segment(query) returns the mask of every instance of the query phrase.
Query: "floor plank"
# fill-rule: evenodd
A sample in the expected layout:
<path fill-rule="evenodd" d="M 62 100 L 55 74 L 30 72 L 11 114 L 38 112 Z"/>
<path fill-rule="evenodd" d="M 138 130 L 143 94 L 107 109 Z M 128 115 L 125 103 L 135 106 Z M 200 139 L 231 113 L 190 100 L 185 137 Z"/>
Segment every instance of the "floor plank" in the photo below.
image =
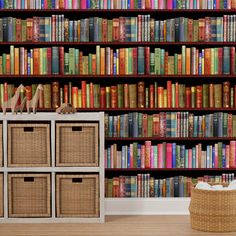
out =
<path fill-rule="evenodd" d="M 189 216 L 107 216 L 105 224 L 0 224 L 0 236 L 155 236 L 153 235 L 162 236 L 212 236 L 217 234 L 215 233 L 207 233 L 198 231 L 191 229 Z M 219 235 L 231 236 L 229 235 L 235 235 L 235 233 L 223 233 Z"/>

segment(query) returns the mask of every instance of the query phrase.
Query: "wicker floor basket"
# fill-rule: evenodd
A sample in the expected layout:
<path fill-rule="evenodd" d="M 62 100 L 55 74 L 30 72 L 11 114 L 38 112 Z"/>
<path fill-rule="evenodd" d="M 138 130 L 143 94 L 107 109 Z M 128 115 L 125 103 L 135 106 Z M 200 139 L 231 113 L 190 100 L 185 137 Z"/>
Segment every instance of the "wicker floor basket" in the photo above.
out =
<path fill-rule="evenodd" d="M 8 127 L 8 166 L 12 167 L 25 166 L 39 166 L 41 167 L 50 166 L 50 124 L 9 124 Z"/>
<path fill-rule="evenodd" d="M 0 173 L 0 217 L 3 217 L 3 174 Z"/>
<path fill-rule="evenodd" d="M 193 229 L 204 231 L 213 232 L 227 232 L 236 231 L 236 190 L 221 191 L 219 190 L 204 190 L 193 188 L 191 194 L 191 202 L 189 208 L 191 219 L 191 225 Z"/>
<path fill-rule="evenodd" d="M 8 174 L 8 178 L 9 213 L 9 217 L 51 217 L 51 209 L 50 198 L 51 194 L 50 179 L 50 174 Z"/>
<path fill-rule="evenodd" d="M 98 175 L 56 175 L 56 216 L 59 217 L 85 217 L 83 218 L 99 217 L 99 179 Z"/>
<path fill-rule="evenodd" d="M 98 123 L 57 123 L 56 126 L 56 165 L 59 166 L 98 166 Z"/>

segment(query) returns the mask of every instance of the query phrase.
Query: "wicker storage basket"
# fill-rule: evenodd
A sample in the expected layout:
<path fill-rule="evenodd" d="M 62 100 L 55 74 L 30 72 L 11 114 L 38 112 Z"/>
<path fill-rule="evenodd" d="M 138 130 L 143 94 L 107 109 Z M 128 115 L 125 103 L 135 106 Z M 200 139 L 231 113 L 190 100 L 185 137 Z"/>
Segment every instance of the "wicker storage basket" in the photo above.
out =
<path fill-rule="evenodd" d="M 9 124 L 8 127 L 8 166 L 13 167 L 24 166 L 29 167 L 38 166 L 43 167 L 50 166 L 50 124 Z"/>
<path fill-rule="evenodd" d="M 56 217 L 83 217 L 87 218 L 92 217 L 99 217 L 99 179 L 98 175 L 56 175 Z"/>
<path fill-rule="evenodd" d="M 0 124 L 0 167 L 3 166 L 3 133 L 2 124 Z"/>
<path fill-rule="evenodd" d="M 8 174 L 8 179 L 9 213 L 9 217 L 51 217 L 50 189 L 51 191 L 50 180 L 50 174 Z"/>
<path fill-rule="evenodd" d="M 3 174 L 0 173 L 0 217 L 3 217 L 3 204 L 4 206 L 3 201 Z"/>
<path fill-rule="evenodd" d="M 204 231 L 213 232 L 225 232 L 236 231 L 236 190 L 221 190 L 223 191 L 217 190 L 204 190 L 193 188 L 191 194 L 191 200 L 189 208 L 191 219 L 191 225 L 193 229 Z"/>
<path fill-rule="evenodd" d="M 57 123 L 56 126 L 56 165 L 59 166 L 98 166 L 98 123 Z"/>

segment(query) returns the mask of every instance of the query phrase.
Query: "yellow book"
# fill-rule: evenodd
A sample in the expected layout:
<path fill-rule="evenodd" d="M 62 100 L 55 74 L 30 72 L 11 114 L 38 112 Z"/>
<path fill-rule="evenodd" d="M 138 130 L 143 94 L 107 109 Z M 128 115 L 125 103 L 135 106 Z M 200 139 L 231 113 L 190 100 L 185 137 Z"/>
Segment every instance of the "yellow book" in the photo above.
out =
<path fill-rule="evenodd" d="M 163 107 L 166 108 L 167 108 L 167 89 L 164 89 L 164 95 L 163 104 L 164 102 Z"/>
<path fill-rule="evenodd" d="M 129 74 L 129 49 L 127 48 L 125 48 L 125 74 Z"/>
<path fill-rule="evenodd" d="M 78 42 L 80 42 L 81 28 L 81 22 L 82 21 L 78 20 L 78 25 L 77 29 L 78 35 Z"/>
<path fill-rule="evenodd" d="M 14 73 L 15 75 L 19 75 L 19 61 L 20 63 L 19 58 L 19 48 L 14 48 L 14 55 L 15 53 L 14 62 Z"/>
<path fill-rule="evenodd" d="M 42 75 L 43 73 L 43 48 L 40 48 L 39 51 L 39 59 L 40 57 L 39 63 L 40 61 L 39 66 L 39 74 Z"/>
<path fill-rule="evenodd" d="M 101 75 L 105 75 L 105 48 L 101 48 L 101 58 L 100 56 L 101 70 L 100 68 L 101 71 Z"/>
<path fill-rule="evenodd" d="M 33 63 L 33 57 L 31 57 L 30 60 L 30 73 L 31 75 L 34 74 Z M 31 55 L 33 55 L 33 49 L 30 49 Z"/>

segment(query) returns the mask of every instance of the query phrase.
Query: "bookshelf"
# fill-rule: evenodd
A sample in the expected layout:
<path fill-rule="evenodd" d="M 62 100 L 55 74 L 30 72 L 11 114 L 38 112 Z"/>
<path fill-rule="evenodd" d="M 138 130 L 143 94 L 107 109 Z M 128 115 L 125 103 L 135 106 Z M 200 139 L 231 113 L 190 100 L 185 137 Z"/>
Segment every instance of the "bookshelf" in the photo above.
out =
<path fill-rule="evenodd" d="M 211 75 L 207 74 L 201 75 L 188 75 L 184 74 L 178 75 L 135 74 L 129 75 L 124 74 L 120 75 L 101 75 L 97 74 L 89 75 L 84 74 L 66 75 L 57 74 L 57 75 L 47 74 L 49 75 L 0 75 L 0 82 L 19 83 L 30 83 L 25 80 L 29 77 L 36 83 L 50 83 L 56 80 L 62 85 L 70 81 L 77 86 L 83 81 L 98 83 L 103 86 L 108 86 L 120 83 L 137 83 L 143 80 L 147 85 L 157 81 L 162 85 L 165 86 L 167 80 L 186 84 L 188 86 L 206 83 L 222 83 L 225 81 L 230 81 L 231 85 L 235 85 L 236 74 L 217 74 Z M 23 12 L 27 17 L 40 16 L 50 16 L 54 14 L 63 14 L 71 20 L 76 19 L 88 18 L 92 16 L 102 17 L 108 19 L 117 18 L 121 16 L 125 17 L 149 14 L 153 18 L 157 20 L 175 18 L 183 16 L 187 18 L 199 19 L 207 16 L 212 17 L 221 17 L 224 15 L 231 15 L 235 14 L 235 9 L 150 9 L 72 9 L 42 9 L 38 10 L 30 9 L 0 9 L 1 16 L 10 16 L 18 18 Z M 181 46 L 194 47 L 198 49 L 217 47 L 236 47 L 236 42 L 147 42 L 142 41 L 138 42 L 1 42 L 0 47 L 5 49 L 13 45 L 16 47 L 25 47 L 26 49 L 40 47 L 61 46 L 67 49 L 70 47 L 78 48 L 84 50 L 86 54 L 91 51 L 94 53 L 98 44 L 102 47 L 121 48 L 147 46 L 152 50 L 156 47 L 167 49 L 172 54 L 177 51 L 181 52 Z M 131 175 L 145 172 L 149 172 L 156 177 L 181 175 L 183 173 L 189 176 L 202 176 L 205 174 L 212 175 L 224 173 L 235 173 L 236 168 L 136 168 L 106 168 L 105 171 L 106 176 L 110 177 L 122 175 Z M 140 198 L 130 199 L 124 198 L 120 199 L 116 198 L 108 198 L 106 201 L 106 212 L 109 214 L 131 214 L 137 212 L 138 204 L 145 204 L 147 212 L 151 213 L 150 209 L 155 201 L 160 208 L 163 205 L 168 207 L 173 203 L 173 208 L 170 208 L 169 212 L 175 213 L 174 208 L 179 203 L 186 209 L 189 199 L 180 199 L 176 198 L 170 199 L 152 199 Z M 78 112 L 104 111 L 106 113 L 114 115 L 120 115 L 125 113 L 134 112 L 146 113 L 151 114 L 161 112 L 177 112 L 182 111 L 191 112 L 198 115 L 202 115 L 215 112 L 227 112 L 235 114 L 235 106 L 227 108 L 226 107 L 216 108 L 182 108 L 177 107 L 165 108 L 156 107 L 150 108 L 77 108 Z M 204 146 L 208 144 L 213 144 L 217 142 L 222 142 L 229 143 L 229 141 L 236 140 L 236 137 L 153 137 L 133 138 L 105 137 L 106 147 L 116 142 L 118 146 L 127 145 L 133 142 L 137 142 L 142 144 L 146 141 L 151 141 L 156 144 L 160 142 L 174 142 L 183 144 L 190 142 L 194 144 L 201 142 Z M 51 112 L 56 109 L 51 108 L 38 108 L 38 112 Z M 153 213 L 163 212 L 156 208 Z M 177 214 L 181 212 L 180 208 Z"/>

